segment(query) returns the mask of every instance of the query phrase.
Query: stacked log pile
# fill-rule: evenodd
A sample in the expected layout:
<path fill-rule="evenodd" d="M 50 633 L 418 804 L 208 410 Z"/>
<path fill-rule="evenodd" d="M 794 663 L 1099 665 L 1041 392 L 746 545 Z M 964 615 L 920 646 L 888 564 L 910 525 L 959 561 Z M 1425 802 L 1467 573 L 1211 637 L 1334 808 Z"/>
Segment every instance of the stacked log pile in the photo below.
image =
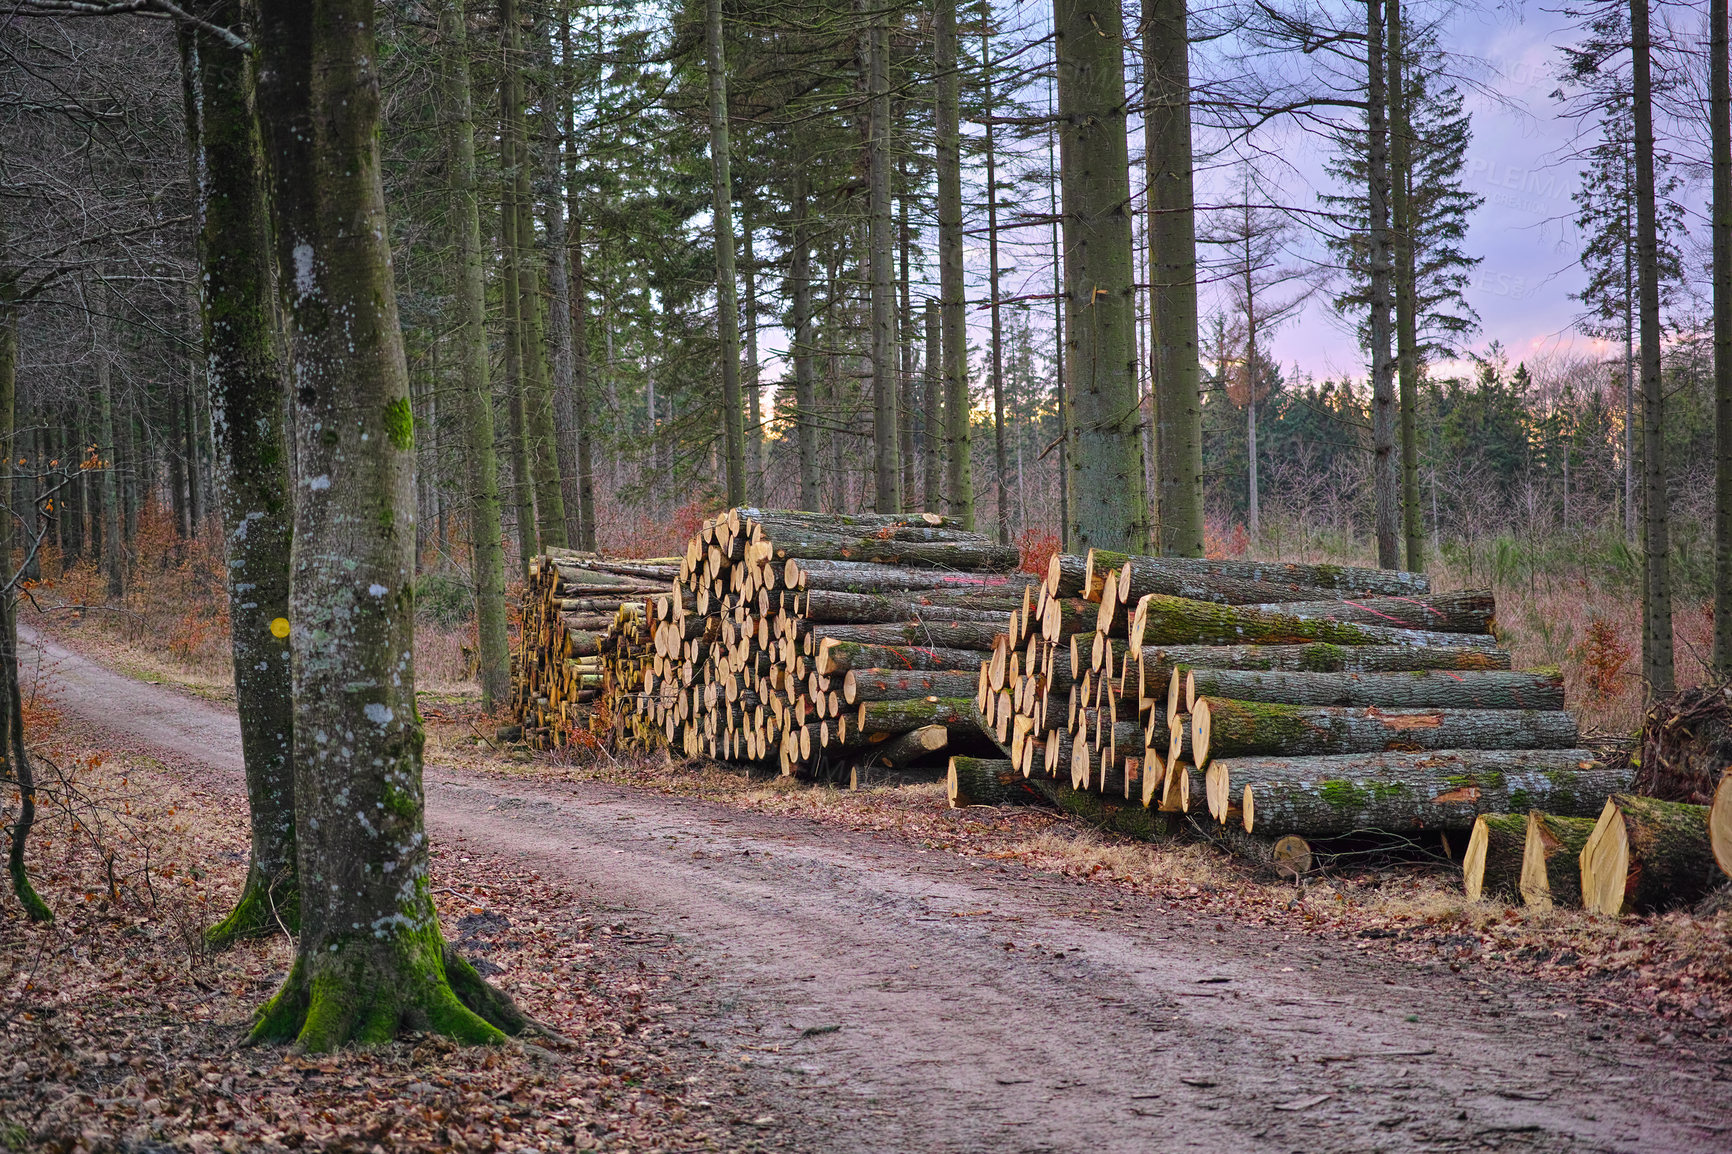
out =
<path fill-rule="evenodd" d="M 677 571 L 673 561 L 620 562 L 574 551 L 551 550 L 531 560 L 522 601 L 522 617 L 512 662 L 511 711 L 521 724 L 523 740 L 533 748 L 546 749 L 569 745 L 577 733 L 589 733 L 603 715 L 592 707 L 602 700 L 609 676 L 618 677 L 619 654 L 630 653 L 646 600 L 665 589 Z"/>
<path fill-rule="evenodd" d="M 1162 811 L 1201 814 L 1267 840 L 1285 835 L 1324 836 L 1363 831 L 1468 831 L 1482 813 L 1538 806 L 1560 815 L 1589 817 L 1629 783 L 1629 774 L 1602 766 L 1581 747 L 1556 674 L 1515 672 L 1492 632 L 1495 606 L 1488 592 L 1434 593 L 1424 575 L 1353 567 L 1125 556 L 1096 550 L 1084 556 L 1056 555 L 1035 595 L 1009 618 L 1007 631 L 981 670 L 976 704 L 1024 778 L 1048 778 Z"/>
<path fill-rule="evenodd" d="M 621 735 L 630 746 L 652 731 L 676 751 L 843 783 L 944 763 L 947 753 L 996 752 L 985 739 L 973 702 L 983 660 L 1002 631 L 1006 615 L 1026 603 L 1035 578 L 1014 572 L 1018 554 L 935 514 L 837 516 L 737 508 L 703 525 L 681 560 L 672 588 L 647 601 L 642 629 L 651 647 L 641 659 L 641 683 L 619 676 L 620 710 L 634 715 Z"/>

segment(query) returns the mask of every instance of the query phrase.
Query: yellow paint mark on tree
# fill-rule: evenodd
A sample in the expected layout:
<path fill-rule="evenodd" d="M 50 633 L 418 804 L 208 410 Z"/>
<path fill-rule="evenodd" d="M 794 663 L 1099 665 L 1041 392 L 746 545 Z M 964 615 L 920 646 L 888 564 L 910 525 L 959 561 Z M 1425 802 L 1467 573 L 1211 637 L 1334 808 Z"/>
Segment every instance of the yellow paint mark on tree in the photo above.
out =
<path fill-rule="evenodd" d="M 290 632 L 290 624 L 286 618 L 279 617 L 272 620 L 269 627 L 273 636 L 279 639 L 286 638 Z"/>

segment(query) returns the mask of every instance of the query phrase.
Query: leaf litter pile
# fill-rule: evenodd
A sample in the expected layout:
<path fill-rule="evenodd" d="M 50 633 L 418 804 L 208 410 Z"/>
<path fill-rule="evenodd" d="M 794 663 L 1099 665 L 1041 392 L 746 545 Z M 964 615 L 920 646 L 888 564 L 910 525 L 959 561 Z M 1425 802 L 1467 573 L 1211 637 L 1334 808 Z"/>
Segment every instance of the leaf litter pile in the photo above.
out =
<path fill-rule="evenodd" d="M 375 1050 L 300 1057 L 283 1048 L 241 1045 L 252 1014 L 276 988 L 292 956 L 286 939 L 253 941 L 214 955 L 200 945 L 202 929 L 227 911 L 245 875 L 245 804 L 199 788 L 198 778 L 141 756 L 103 756 L 68 726 L 56 740 L 31 856 L 36 881 L 58 917 L 50 926 L 29 926 L 7 893 L 0 907 L 0 1149 L 54 1151 L 330 1151 L 751 1150 L 783 1144 L 745 1102 L 712 1107 L 708 1097 L 729 1098 L 725 1069 L 667 1020 L 672 1008 L 657 998 L 668 977 L 644 966 L 640 949 L 575 906 L 571 896 L 517 863 L 474 848 L 436 847 L 431 879 L 446 934 L 479 968 L 560 1039 L 467 1050 L 427 1035 Z"/>

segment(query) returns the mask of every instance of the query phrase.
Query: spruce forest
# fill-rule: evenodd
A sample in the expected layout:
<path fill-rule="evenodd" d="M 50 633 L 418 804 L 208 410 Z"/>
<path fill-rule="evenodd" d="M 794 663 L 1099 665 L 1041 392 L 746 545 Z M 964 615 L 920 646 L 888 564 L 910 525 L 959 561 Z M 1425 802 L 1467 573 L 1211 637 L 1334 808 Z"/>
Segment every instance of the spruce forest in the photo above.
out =
<path fill-rule="evenodd" d="M 1183 1136 L 1201 1150 L 1721 1150 L 1732 1121 L 1732 24 L 1727 0 L 1599 0 L 1557 8 L 1409 0 L 792 0 L 0 0 L 0 820 L 9 868 L 0 910 L 0 1149 L 27 1151 L 1143 1151 Z"/>

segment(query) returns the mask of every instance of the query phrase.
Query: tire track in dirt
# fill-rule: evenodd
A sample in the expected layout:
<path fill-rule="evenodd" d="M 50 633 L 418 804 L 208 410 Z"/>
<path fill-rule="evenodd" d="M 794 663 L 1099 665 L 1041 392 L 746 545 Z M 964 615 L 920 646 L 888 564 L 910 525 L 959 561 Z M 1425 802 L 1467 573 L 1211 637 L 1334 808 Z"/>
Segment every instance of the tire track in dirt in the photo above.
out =
<path fill-rule="evenodd" d="M 645 964 L 675 977 L 666 995 L 709 1055 L 735 1064 L 750 1099 L 770 1104 L 765 1138 L 804 1151 L 1034 1152 L 1463 1150 L 1497 1147 L 1551 1151 L 1723 1151 L 1732 1145 L 1732 1085 L 1723 1037 L 1714 1062 L 1636 1041 L 1637 1023 L 1588 1012 L 1530 980 L 1501 976 L 1498 986 L 1321 939 L 1268 930 L 1008 865 L 925 851 L 829 825 L 594 783 L 500 781 L 428 764 L 428 822 L 436 841 L 520 854 L 642 945 Z M 238 732 L 232 711 L 109 671 L 51 642 L 33 640 L 58 705 L 126 745 L 219 770 L 227 788 L 241 790 Z"/>

